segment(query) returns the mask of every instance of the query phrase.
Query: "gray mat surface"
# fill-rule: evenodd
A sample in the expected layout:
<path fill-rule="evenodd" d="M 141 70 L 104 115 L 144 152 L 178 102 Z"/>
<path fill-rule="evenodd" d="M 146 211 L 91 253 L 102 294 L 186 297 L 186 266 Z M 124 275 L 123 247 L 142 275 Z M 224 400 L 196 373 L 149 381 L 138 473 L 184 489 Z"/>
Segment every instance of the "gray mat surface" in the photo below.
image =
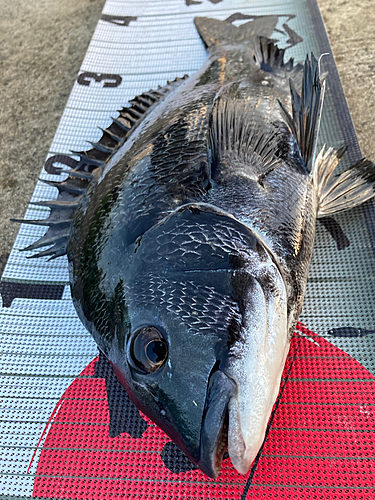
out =
<path fill-rule="evenodd" d="M 195 15 L 213 15 L 221 20 L 238 11 L 250 15 L 280 14 L 279 30 L 290 14 L 297 16 L 287 24 L 303 37 L 303 41 L 290 49 L 290 55 L 301 61 L 311 49 L 317 54 L 329 51 L 328 42 L 314 1 L 292 2 L 235 0 L 216 3 L 207 0 L 189 5 L 181 0 L 132 1 L 108 0 L 80 70 L 47 157 L 63 155 L 67 162 L 72 150 L 85 149 L 87 140 L 97 140 L 101 133 L 96 127 L 106 127 L 119 108 L 135 95 L 187 73 L 191 74 L 199 68 L 206 58 L 206 53 L 191 21 Z M 48 262 L 44 259 L 28 260 L 18 251 L 33 242 L 44 232 L 44 228 L 22 225 L 4 271 L 1 286 L 3 301 L 0 320 L 2 349 L 0 365 L 2 400 L 2 473 L 0 480 L 3 494 L 31 497 L 43 443 L 38 441 L 60 397 L 97 354 L 96 346 L 79 321 L 70 299 L 66 258 Z M 327 331 L 348 326 L 370 331 L 374 329 L 375 264 L 374 259 L 374 201 L 363 207 L 335 217 L 330 226 L 319 224 L 315 249 L 301 321 L 312 331 L 323 336 L 357 360 L 371 373 L 375 373 L 374 334 L 356 338 L 332 338 Z M 324 68 L 329 70 L 329 82 L 320 140 L 336 147 L 347 144 L 348 150 L 343 167 L 359 159 L 360 151 L 331 54 L 322 60 Z M 56 196 L 55 190 L 38 182 L 31 201 L 51 199 Z M 49 211 L 30 205 L 25 217 L 32 219 L 46 217 Z M 42 170 L 41 177 L 60 180 Z M 284 46 L 289 36 L 279 34 Z M 36 448 L 37 452 L 29 472 L 27 471 Z M 344 234 L 349 244 L 339 245 Z"/>

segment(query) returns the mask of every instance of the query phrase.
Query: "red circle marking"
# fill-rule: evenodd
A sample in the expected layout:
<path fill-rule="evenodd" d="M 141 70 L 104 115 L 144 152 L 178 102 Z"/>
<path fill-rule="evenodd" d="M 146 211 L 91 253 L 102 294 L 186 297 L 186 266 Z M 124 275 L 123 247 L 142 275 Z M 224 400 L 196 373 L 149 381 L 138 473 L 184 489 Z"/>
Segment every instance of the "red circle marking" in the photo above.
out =
<path fill-rule="evenodd" d="M 375 391 L 374 376 L 350 356 L 299 324 L 300 335 L 294 334 L 283 377 L 288 378 L 246 498 L 251 499 L 369 499 L 375 494 L 374 467 L 375 448 L 373 431 L 375 427 L 374 408 Z M 239 499 L 243 493 L 248 476 L 242 476 L 234 470 L 229 459 L 224 461 L 222 472 L 215 482 L 196 470 L 176 474 L 167 469 L 161 459 L 162 448 L 170 439 L 145 416 L 149 425 L 142 438 L 133 439 L 125 433 L 115 438 L 109 438 L 109 413 L 104 379 L 94 379 L 94 359 L 64 393 L 54 414 L 38 463 L 32 496 L 44 498 L 94 500 L 135 499 L 139 500 L 164 499 Z"/>

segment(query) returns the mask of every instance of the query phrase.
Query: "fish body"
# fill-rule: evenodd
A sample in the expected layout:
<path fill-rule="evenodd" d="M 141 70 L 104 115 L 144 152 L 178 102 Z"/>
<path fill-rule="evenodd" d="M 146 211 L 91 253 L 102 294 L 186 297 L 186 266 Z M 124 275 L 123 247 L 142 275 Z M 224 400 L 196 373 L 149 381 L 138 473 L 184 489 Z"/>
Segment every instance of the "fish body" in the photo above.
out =
<path fill-rule="evenodd" d="M 246 473 L 260 448 L 278 391 L 291 337 L 301 309 L 314 242 L 316 218 L 372 197 L 373 163 L 361 161 L 344 178 L 332 179 L 332 173 L 343 152 L 316 150 L 324 87 L 315 58 L 307 59 L 304 66 L 284 61 L 284 52 L 269 39 L 276 25 L 273 16 L 248 22 L 238 28 L 228 22 L 198 17 L 195 24 L 208 50 L 208 60 L 194 76 L 170 83 L 155 93 L 142 93 L 106 132 L 90 154 L 81 155 L 80 163 L 65 182 L 82 192 L 69 197 L 60 189 L 60 206 L 52 209 L 50 234 L 55 243 L 55 256 L 63 252 L 58 245 L 65 238 L 69 263 L 72 296 L 78 314 L 109 361 L 133 402 L 168 434 L 206 475 L 217 477 L 226 447 L 237 471 Z M 346 196 L 356 182 L 356 200 Z M 60 225 L 65 230 L 64 236 L 53 228 Z M 70 209 L 68 218 L 60 215 Z"/>

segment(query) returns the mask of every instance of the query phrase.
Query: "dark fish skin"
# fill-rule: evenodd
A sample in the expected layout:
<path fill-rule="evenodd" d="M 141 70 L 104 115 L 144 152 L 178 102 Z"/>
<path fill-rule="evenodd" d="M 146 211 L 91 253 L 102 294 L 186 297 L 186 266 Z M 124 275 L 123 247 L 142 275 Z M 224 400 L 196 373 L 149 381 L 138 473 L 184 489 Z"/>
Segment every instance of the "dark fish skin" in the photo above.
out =
<path fill-rule="evenodd" d="M 223 371 L 232 351 L 243 344 L 247 310 L 257 307 L 251 296 L 260 281 L 266 295 L 273 296 L 276 287 L 273 272 L 280 272 L 286 288 L 287 304 L 287 338 L 294 329 L 301 306 L 314 239 L 316 211 L 311 177 L 301 156 L 296 139 L 285 124 L 278 99 L 290 108 L 290 90 L 285 72 L 266 72 L 255 61 L 255 51 L 248 44 L 222 45 L 210 48 L 209 56 L 202 69 L 164 99 L 149 113 L 84 196 L 76 213 L 68 249 L 72 295 L 78 314 L 112 364 L 117 376 L 139 408 L 151 418 L 210 476 L 217 476 L 224 450 L 217 451 L 228 409 L 229 399 L 237 390 L 235 381 L 226 375 L 226 399 L 221 388 L 211 390 L 210 398 L 206 397 L 212 374 Z M 146 326 L 158 327 L 168 344 L 168 361 L 154 373 L 144 373 L 131 363 L 131 345 L 133 333 Z M 264 140 L 263 155 L 256 151 L 247 160 L 241 151 L 218 144 L 224 141 L 218 136 L 221 122 L 226 123 L 228 114 L 232 113 L 232 128 L 242 127 L 245 134 L 256 129 L 258 136 L 253 141 Z M 211 440 L 201 431 L 202 420 L 206 429 L 217 428 Z M 262 271 L 256 276 L 248 268 L 258 262 Z M 301 67 L 288 73 L 300 79 Z"/>
<path fill-rule="evenodd" d="M 97 169 L 76 210 L 67 248 L 72 296 L 78 314 L 113 367 L 116 374 L 135 404 L 170 436 L 195 464 L 210 477 L 217 477 L 227 444 L 234 467 L 246 474 L 263 441 L 267 422 L 277 395 L 290 338 L 300 313 L 313 246 L 317 214 L 332 214 L 343 197 L 330 195 L 336 185 L 328 180 L 339 160 L 339 152 L 315 153 L 322 99 L 317 60 L 307 58 L 305 66 L 284 63 L 283 52 L 269 39 L 276 25 L 275 15 L 235 27 L 229 23 L 202 18 L 194 21 L 208 49 L 208 60 L 195 75 L 179 83 L 146 112 L 145 116 L 101 172 Z M 372 162 L 360 161 L 352 171 L 360 188 L 373 174 Z"/>
<path fill-rule="evenodd" d="M 316 211 L 311 179 L 307 174 L 295 139 L 283 123 L 278 98 L 287 104 L 290 99 L 288 82 L 283 78 L 268 74 L 256 67 L 247 47 L 231 49 L 215 47 L 203 68 L 155 108 L 139 127 L 111 162 L 104 175 L 88 194 L 76 214 L 68 255 L 73 269 L 74 297 L 87 305 L 89 315 L 101 302 L 99 297 L 88 298 L 86 290 L 91 289 L 94 294 L 99 287 L 112 296 L 118 283 L 119 268 L 114 265 L 117 256 L 121 260 L 123 251 L 169 213 L 188 203 L 207 203 L 223 210 L 261 233 L 267 245 L 276 256 L 290 291 L 291 329 L 293 329 L 299 312 L 314 239 Z M 239 108 L 253 108 L 256 112 L 254 119 L 267 135 L 278 127 L 283 143 L 278 145 L 280 153 L 284 155 L 282 166 L 268 175 L 260 185 L 258 177 L 263 165 L 245 165 L 237 160 L 237 166 L 229 165 L 230 155 L 219 165 L 212 168 L 207 144 L 209 137 L 209 125 L 214 101 L 220 91 Z M 157 251 L 156 244 L 149 250 L 151 255 Z"/>

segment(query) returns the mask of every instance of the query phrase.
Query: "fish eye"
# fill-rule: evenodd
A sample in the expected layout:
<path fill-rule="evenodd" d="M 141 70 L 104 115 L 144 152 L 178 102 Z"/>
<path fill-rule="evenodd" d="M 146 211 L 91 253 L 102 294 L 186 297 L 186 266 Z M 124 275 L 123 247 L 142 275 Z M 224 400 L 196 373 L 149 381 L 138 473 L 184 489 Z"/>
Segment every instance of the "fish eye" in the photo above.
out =
<path fill-rule="evenodd" d="M 164 364 L 168 356 L 168 346 L 161 332 L 154 326 L 141 328 L 135 335 L 131 348 L 131 354 L 132 360 L 137 367 L 149 373 L 153 373 Z"/>

